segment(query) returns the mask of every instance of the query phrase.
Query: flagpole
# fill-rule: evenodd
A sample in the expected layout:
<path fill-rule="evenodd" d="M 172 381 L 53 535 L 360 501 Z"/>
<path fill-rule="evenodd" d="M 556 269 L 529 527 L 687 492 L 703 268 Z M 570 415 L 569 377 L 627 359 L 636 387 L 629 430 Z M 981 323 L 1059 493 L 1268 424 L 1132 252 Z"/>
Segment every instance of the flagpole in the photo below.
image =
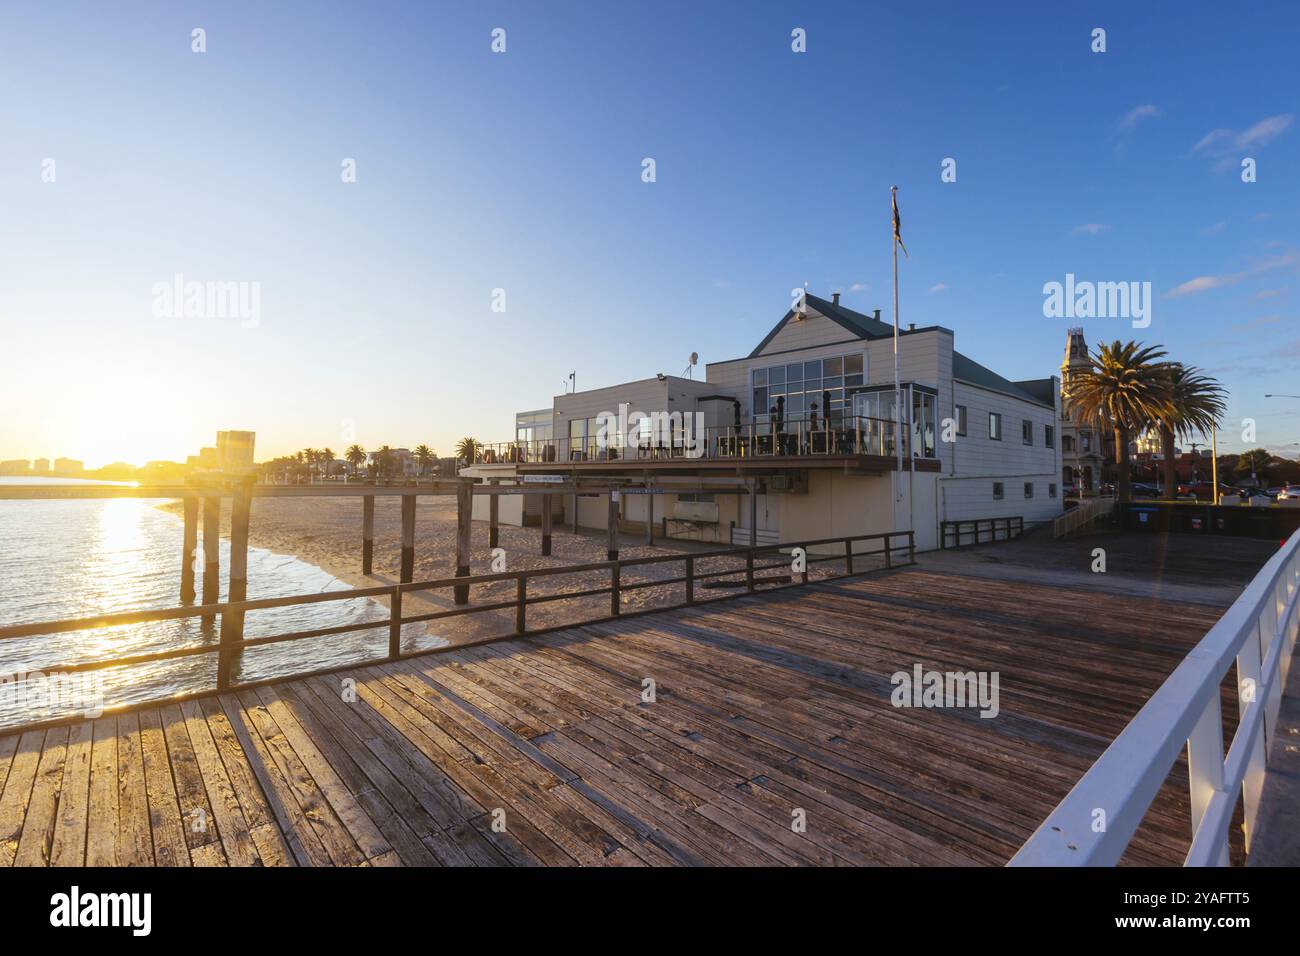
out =
<path fill-rule="evenodd" d="M 899 309 L 897 253 L 898 249 L 897 235 L 891 225 L 891 240 L 893 267 L 893 306 L 894 328 L 893 336 L 896 434 L 895 438 L 898 484 L 897 500 L 901 501 L 902 453 L 902 443 L 903 439 L 902 422 L 899 341 Z M 897 186 L 892 186 L 891 191 L 892 209 L 896 209 L 896 198 Z"/>

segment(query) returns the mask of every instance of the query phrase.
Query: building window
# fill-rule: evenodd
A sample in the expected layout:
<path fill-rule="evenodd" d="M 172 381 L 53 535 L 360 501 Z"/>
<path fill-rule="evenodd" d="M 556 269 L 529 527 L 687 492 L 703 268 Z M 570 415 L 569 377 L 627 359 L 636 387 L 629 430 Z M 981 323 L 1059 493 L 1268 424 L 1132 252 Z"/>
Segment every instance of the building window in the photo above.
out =
<path fill-rule="evenodd" d="M 1045 426 L 1045 445 L 1049 448 L 1054 448 L 1054 435 L 1055 431 L 1054 426 L 1047 425 L 1049 426 Z"/>
<path fill-rule="evenodd" d="M 715 495 L 711 493 L 681 493 L 676 496 L 678 500 L 684 502 L 715 503 Z"/>
<path fill-rule="evenodd" d="M 992 440 L 1002 440 L 1002 424 L 1001 415 L 998 413 L 989 412 L 989 438 Z"/>
<path fill-rule="evenodd" d="M 1074 449 L 1074 440 L 1073 436 L 1067 435 L 1063 435 L 1062 440 L 1062 451 L 1069 453 L 1073 453 Z"/>
<path fill-rule="evenodd" d="M 1022 444 L 1033 446 L 1033 425 L 1031 420 L 1022 420 Z"/>
<path fill-rule="evenodd" d="M 1049 497 L 1053 499 L 1057 497 L 1057 483 L 1049 483 Z"/>
<path fill-rule="evenodd" d="M 1003 500 L 1004 496 L 1004 484 L 1001 482 L 993 482 L 993 500 Z"/>
<path fill-rule="evenodd" d="M 756 423 L 768 422 L 773 408 L 782 408 L 787 422 L 797 421 L 807 417 L 813 403 L 817 403 L 819 420 L 828 417 L 833 423 L 843 416 L 848 403 L 845 396 L 848 390 L 863 386 L 865 381 L 865 357 L 863 353 L 854 353 L 802 362 L 751 369 L 751 418 Z"/>
<path fill-rule="evenodd" d="M 1031 500 L 1034 496 L 1034 486 L 1033 482 L 1024 482 L 1024 497 Z"/>
<path fill-rule="evenodd" d="M 1080 435 L 1081 447 L 1083 452 L 1091 452 L 1091 436 L 1090 432 L 1082 432 Z"/>
<path fill-rule="evenodd" d="M 967 408 L 963 405 L 955 405 L 956 419 L 956 434 L 959 436 L 967 436 Z"/>

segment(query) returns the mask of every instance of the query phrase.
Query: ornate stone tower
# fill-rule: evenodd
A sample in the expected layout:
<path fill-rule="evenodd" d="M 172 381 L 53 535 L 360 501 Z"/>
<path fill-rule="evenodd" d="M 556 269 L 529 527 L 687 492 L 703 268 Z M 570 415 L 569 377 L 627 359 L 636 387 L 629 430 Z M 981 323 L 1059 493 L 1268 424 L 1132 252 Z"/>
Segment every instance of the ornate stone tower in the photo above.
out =
<path fill-rule="evenodd" d="M 1091 362 L 1082 328 L 1070 328 L 1067 333 L 1067 341 L 1061 369 L 1062 418 L 1061 426 L 1062 480 L 1065 486 L 1073 485 L 1081 496 L 1097 494 L 1102 479 L 1103 469 L 1106 460 L 1103 444 L 1103 437 L 1092 424 L 1076 422 L 1070 396 L 1071 383 L 1079 376 L 1089 374 Z"/>

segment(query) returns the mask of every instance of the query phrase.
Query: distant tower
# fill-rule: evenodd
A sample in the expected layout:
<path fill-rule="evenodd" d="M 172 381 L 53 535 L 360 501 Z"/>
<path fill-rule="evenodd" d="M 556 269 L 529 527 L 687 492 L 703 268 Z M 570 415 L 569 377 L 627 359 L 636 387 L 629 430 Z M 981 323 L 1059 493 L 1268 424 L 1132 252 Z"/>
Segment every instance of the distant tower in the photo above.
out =
<path fill-rule="evenodd" d="M 1061 369 L 1061 390 L 1062 404 L 1061 443 L 1063 470 L 1062 478 L 1064 485 L 1074 484 L 1081 495 L 1096 494 L 1100 486 L 1106 457 L 1104 452 L 1103 437 L 1092 424 L 1076 422 L 1070 395 L 1071 385 L 1079 376 L 1089 374 L 1091 369 L 1091 360 L 1082 328 L 1070 328 L 1067 333 L 1067 341 Z"/>

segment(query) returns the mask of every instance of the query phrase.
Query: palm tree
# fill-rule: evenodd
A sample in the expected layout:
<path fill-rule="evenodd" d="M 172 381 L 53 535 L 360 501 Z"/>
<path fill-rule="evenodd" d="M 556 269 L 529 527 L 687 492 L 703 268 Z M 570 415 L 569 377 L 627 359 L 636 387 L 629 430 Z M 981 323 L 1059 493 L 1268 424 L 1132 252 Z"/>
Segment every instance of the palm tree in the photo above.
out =
<path fill-rule="evenodd" d="M 472 437 L 464 437 L 456 445 L 455 451 L 458 458 L 468 464 L 473 464 L 481 447 L 481 443 Z"/>
<path fill-rule="evenodd" d="M 374 465 L 377 471 L 380 480 L 385 480 L 389 475 L 392 469 L 393 457 L 393 453 L 391 447 L 385 444 L 380 447 L 374 454 Z"/>
<path fill-rule="evenodd" d="M 419 473 L 422 476 L 434 460 L 436 456 L 434 452 L 425 444 L 419 444 L 413 451 L 414 457 L 419 467 Z"/>
<path fill-rule="evenodd" d="M 1252 479 L 1252 483 L 1263 483 L 1273 457 L 1266 449 L 1259 448 L 1242 453 L 1238 460 L 1235 470 L 1238 475 L 1243 477 L 1248 475 Z"/>
<path fill-rule="evenodd" d="M 325 447 L 319 453 L 320 460 L 324 477 L 329 478 L 330 466 L 334 460 L 335 454 L 331 448 Z"/>
<path fill-rule="evenodd" d="M 315 448 L 308 447 L 301 452 L 302 457 L 308 465 L 311 472 L 314 476 L 316 472 L 316 468 L 319 457 L 319 453 Z"/>
<path fill-rule="evenodd" d="M 357 444 L 353 444 L 345 451 L 345 459 L 353 466 L 354 472 L 365 462 L 366 458 L 365 450 Z"/>
<path fill-rule="evenodd" d="M 1109 345 L 1101 344 L 1091 359 L 1091 367 L 1087 373 L 1078 376 L 1071 383 L 1071 400 L 1077 418 L 1093 423 L 1097 428 L 1113 428 L 1117 469 L 1117 501 L 1124 502 L 1130 499 L 1130 469 L 1129 438 L 1156 421 L 1167 411 L 1167 381 L 1162 360 L 1166 353 L 1158 347 L 1146 347 L 1134 342 L 1122 343 L 1117 340 Z"/>
<path fill-rule="evenodd" d="M 1194 433 L 1207 433 L 1217 427 L 1226 410 L 1222 389 L 1218 382 L 1202 373 L 1196 368 L 1173 362 L 1165 365 L 1167 408 L 1157 424 L 1162 446 L 1165 495 L 1170 498 L 1175 497 L 1177 482 L 1174 444 L 1176 435 L 1188 442 Z"/>

